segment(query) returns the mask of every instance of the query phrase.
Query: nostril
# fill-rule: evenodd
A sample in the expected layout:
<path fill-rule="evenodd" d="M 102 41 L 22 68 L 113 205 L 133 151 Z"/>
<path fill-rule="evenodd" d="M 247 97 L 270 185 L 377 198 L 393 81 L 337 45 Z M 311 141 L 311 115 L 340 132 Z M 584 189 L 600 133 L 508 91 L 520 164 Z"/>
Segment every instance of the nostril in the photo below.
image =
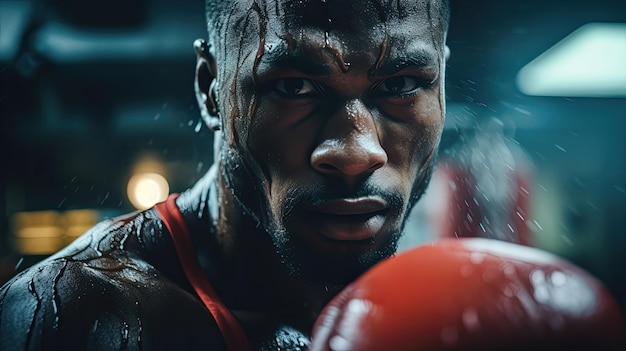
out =
<path fill-rule="evenodd" d="M 383 167 L 384 166 L 386 162 L 380 162 L 373 164 L 369 169 L 370 171 L 374 171 L 378 169 Z"/>
<path fill-rule="evenodd" d="M 319 168 L 325 170 L 335 170 L 336 168 L 329 164 L 323 163 L 318 165 Z"/>

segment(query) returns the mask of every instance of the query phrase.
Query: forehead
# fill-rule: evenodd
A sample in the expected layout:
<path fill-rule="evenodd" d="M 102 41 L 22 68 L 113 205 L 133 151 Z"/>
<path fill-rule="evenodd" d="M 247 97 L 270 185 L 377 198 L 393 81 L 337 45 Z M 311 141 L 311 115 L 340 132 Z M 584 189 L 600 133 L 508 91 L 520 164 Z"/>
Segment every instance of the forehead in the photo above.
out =
<path fill-rule="evenodd" d="M 285 1 L 275 0 L 267 0 L 269 4 L 273 3 L 274 17 L 288 26 L 295 26 L 316 27 L 331 30 L 349 31 L 384 23 L 393 22 L 428 20 L 432 11 L 432 0 L 395 1 L 385 0 L 313 0 L 303 1 L 289 0 Z"/>
<path fill-rule="evenodd" d="M 429 52 L 437 57 L 443 44 L 444 36 L 438 0 L 261 0 L 252 2 L 237 2 L 228 21 L 232 26 L 227 32 L 226 47 L 232 46 L 230 52 L 238 51 L 241 55 L 241 49 L 262 52 L 264 57 L 273 53 L 284 55 L 285 51 L 292 55 L 313 55 L 317 52 L 325 56 L 330 50 L 318 50 L 331 48 L 337 55 L 346 56 L 367 53 L 371 56 L 379 55 L 383 45 L 387 56 L 411 56 L 411 52 Z"/>
<path fill-rule="evenodd" d="M 329 34 L 335 34 L 339 33 L 357 38 L 363 38 L 366 31 L 370 35 L 385 36 L 396 28 L 398 33 L 404 33 L 408 36 L 425 34 L 432 35 L 429 30 L 437 26 L 438 9 L 437 4 L 440 0 L 403 0 L 286 0 L 267 0 L 264 7 L 259 13 L 273 30 L 280 31 L 296 32 L 303 29 L 317 29 Z"/>

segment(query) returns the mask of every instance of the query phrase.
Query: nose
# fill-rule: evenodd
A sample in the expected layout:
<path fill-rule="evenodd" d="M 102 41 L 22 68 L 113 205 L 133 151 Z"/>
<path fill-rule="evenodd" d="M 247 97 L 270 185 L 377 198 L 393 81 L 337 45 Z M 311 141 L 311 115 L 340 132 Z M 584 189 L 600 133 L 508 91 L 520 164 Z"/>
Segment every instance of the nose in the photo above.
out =
<path fill-rule="evenodd" d="M 388 157 L 380 142 L 379 136 L 374 118 L 368 108 L 359 100 L 352 100 L 340 107 L 335 115 L 331 117 L 325 127 L 322 141 L 314 150 L 311 156 L 311 164 L 316 171 L 326 175 L 342 177 L 357 177 L 369 174 L 387 164 Z"/>

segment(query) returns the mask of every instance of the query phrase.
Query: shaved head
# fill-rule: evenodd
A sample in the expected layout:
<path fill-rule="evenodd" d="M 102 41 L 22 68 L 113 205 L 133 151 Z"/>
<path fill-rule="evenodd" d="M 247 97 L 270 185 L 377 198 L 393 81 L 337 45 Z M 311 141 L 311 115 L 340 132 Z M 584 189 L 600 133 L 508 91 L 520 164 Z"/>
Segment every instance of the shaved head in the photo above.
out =
<path fill-rule="evenodd" d="M 429 14 L 436 26 L 443 28 L 443 32 L 447 34 L 450 17 L 450 9 L 449 0 L 415 0 L 411 1 L 391 0 L 361 0 L 357 1 L 309 0 L 302 1 L 290 0 L 281 1 L 265 0 L 206 0 L 205 6 L 206 12 L 207 27 L 211 44 L 217 46 L 224 37 L 222 32 L 225 28 L 225 23 L 236 13 L 236 9 L 257 11 L 258 12 L 267 11 L 271 5 L 273 11 L 278 14 L 283 7 L 296 8 L 304 21 L 310 20 L 323 28 L 334 24 L 328 22 L 322 23 L 315 23 L 322 19 L 327 20 L 326 16 L 320 16 L 327 12 L 334 12 L 343 8 L 358 7 L 364 9 L 370 9 L 374 11 L 374 15 L 385 21 L 391 14 L 398 14 L 403 17 L 411 14 L 413 8 L 419 8 L 423 6 L 415 6 L 426 4 Z M 336 8 L 334 4 L 341 4 L 342 6 Z M 344 20 L 352 17 L 338 17 Z M 345 7 L 346 2 L 353 6 Z"/>

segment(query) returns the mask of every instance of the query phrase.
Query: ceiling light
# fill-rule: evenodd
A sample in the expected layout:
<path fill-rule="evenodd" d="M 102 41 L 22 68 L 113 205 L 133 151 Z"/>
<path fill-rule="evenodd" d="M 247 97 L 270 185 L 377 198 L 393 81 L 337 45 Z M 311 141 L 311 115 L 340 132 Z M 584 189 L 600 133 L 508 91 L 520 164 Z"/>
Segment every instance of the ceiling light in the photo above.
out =
<path fill-rule="evenodd" d="M 538 96 L 587 97 L 626 97 L 626 23 L 589 23 L 579 28 L 522 68 L 517 74 L 517 85 L 520 91 L 527 95 Z"/>

